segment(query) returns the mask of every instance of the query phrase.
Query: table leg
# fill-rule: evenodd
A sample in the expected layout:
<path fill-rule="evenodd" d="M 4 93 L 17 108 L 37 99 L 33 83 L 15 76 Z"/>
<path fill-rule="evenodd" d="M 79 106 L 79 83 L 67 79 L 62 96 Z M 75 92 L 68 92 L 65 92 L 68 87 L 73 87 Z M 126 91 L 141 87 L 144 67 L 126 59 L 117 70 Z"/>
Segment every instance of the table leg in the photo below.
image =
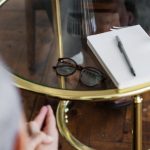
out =
<path fill-rule="evenodd" d="M 136 96 L 134 97 L 133 112 L 133 150 L 142 150 L 142 100 L 143 100 L 140 96 Z"/>

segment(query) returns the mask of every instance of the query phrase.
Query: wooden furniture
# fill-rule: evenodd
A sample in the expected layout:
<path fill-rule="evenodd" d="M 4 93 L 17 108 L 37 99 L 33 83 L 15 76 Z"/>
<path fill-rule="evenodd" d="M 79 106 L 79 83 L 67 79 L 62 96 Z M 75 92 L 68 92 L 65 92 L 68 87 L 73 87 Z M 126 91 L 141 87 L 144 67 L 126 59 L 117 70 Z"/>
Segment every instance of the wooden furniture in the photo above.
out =
<path fill-rule="evenodd" d="M 52 18 L 53 20 L 52 13 L 51 0 L 25 0 L 25 6 L 26 18 L 26 22 L 27 38 L 27 52 L 29 56 L 28 58 L 29 68 L 32 73 L 36 72 L 35 71 L 35 53 L 36 49 L 35 51 L 36 45 L 36 11 L 39 10 L 45 10 L 49 19 L 51 26 L 52 24 Z"/>

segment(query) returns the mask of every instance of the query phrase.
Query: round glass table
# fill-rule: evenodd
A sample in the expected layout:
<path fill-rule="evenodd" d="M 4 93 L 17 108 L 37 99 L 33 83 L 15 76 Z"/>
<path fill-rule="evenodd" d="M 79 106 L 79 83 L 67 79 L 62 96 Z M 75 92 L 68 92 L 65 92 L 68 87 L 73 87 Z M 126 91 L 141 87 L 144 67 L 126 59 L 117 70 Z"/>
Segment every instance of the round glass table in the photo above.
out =
<path fill-rule="evenodd" d="M 94 34 L 108 31 L 112 28 L 115 28 L 121 26 L 130 26 L 138 23 L 142 25 L 146 32 L 149 32 L 149 21 L 145 21 L 146 15 L 149 14 L 148 5 L 145 4 L 150 2 L 149 1 L 129 0 L 130 1 L 118 0 L 103 1 L 93 0 L 56 0 L 52 2 L 47 0 L 41 0 L 40 5 L 45 11 L 47 13 L 36 12 L 36 23 L 35 19 L 36 4 L 39 8 L 38 4 L 28 0 L 26 0 L 24 5 L 18 3 L 20 10 L 24 10 L 18 14 L 16 10 L 17 6 L 12 6 L 10 1 L 1 7 L 0 14 L 0 18 L 1 22 L 0 27 L 1 34 L 0 41 L 1 48 L 0 52 L 4 60 L 11 69 L 13 78 L 14 78 L 16 86 L 23 89 L 47 95 L 58 98 L 62 100 L 57 109 L 57 121 L 58 127 L 61 133 L 76 149 L 83 150 L 94 149 L 82 143 L 77 139 L 73 135 L 67 127 L 68 117 L 67 115 L 71 101 L 87 101 L 92 102 L 99 101 L 113 101 L 119 98 L 133 96 L 134 107 L 133 111 L 134 115 L 133 120 L 134 121 L 133 128 L 133 149 L 138 150 L 142 150 L 142 99 L 140 95 L 142 93 L 150 90 L 150 83 L 145 84 L 125 89 L 119 90 L 115 87 L 113 83 L 91 52 L 86 43 L 86 36 Z M 72 75 L 67 77 L 59 76 L 53 66 L 56 66 L 59 58 L 71 58 L 79 65 L 97 68 L 104 74 L 105 80 L 98 85 L 93 87 L 89 87 L 82 84 L 79 79 L 81 74 L 77 71 Z M 7 12 L 9 17 L 5 18 L 4 12 L 8 8 Z M 0 5 L 7 1 L 4 0 L 0 0 Z M 143 7 L 146 7 L 145 12 L 143 11 Z M 6 30 L 5 35 L 2 30 Z"/>

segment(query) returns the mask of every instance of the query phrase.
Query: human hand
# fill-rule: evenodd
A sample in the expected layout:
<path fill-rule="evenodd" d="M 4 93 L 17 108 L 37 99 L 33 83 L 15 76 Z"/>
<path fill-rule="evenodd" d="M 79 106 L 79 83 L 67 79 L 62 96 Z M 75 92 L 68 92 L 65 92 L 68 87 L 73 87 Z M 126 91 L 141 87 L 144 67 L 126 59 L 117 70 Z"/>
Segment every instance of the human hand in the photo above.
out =
<path fill-rule="evenodd" d="M 29 122 L 29 130 L 30 134 L 28 140 L 27 150 L 57 150 L 58 148 L 58 131 L 57 131 L 55 118 L 52 110 L 50 106 L 43 106 L 39 113 L 33 121 Z"/>

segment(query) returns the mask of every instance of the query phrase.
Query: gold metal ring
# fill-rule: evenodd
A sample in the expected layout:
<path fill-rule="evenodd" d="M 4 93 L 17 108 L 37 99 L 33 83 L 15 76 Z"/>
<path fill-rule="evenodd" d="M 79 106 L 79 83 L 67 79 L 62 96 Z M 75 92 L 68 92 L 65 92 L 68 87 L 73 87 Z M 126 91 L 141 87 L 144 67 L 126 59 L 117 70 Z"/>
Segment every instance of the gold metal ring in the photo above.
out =
<path fill-rule="evenodd" d="M 19 88 L 21 88 L 26 90 L 35 92 L 48 95 L 54 97 L 61 98 L 59 99 L 76 100 L 91 101 L 95 101 L 114 100 L 117 98 L 118 98 L 137 95 L 150 90 L 150 83 L 145 84 L 122 90 L 115 89 L 101 90 L 96 90 L 90 91 L 86 90 L 86 91 L 73 90 L 69 90 L 53 88 L 42 85 L 37 84 L 30 81 L 28 81 L 17 76 L 12 74 L 13 78 L 15 82 L 13 83 Z"/>
<path fill-rule="evenodd" d="M 58 128 L 62 136 L 64 136 L 69 143 L 75 148 L 78 150 L 94 150 L 94 149 L 85 145 L 79 141 L 71 134 L 66 125 L 65 119 L 67 118 L 65 118 L 66 114 L 66 110 L 68 109 L 67 106 L 69 103 L 69 101 L 61 101 L 58 106 L 57 111 L 57 118 L 56 116 Z"/>
<path fill-rule="evenodd" d="M 137 104 L 142 102 L 143 100 L 144 99 L 140 96 L 135 96 L 134 103 L 138 103 Z"/>

